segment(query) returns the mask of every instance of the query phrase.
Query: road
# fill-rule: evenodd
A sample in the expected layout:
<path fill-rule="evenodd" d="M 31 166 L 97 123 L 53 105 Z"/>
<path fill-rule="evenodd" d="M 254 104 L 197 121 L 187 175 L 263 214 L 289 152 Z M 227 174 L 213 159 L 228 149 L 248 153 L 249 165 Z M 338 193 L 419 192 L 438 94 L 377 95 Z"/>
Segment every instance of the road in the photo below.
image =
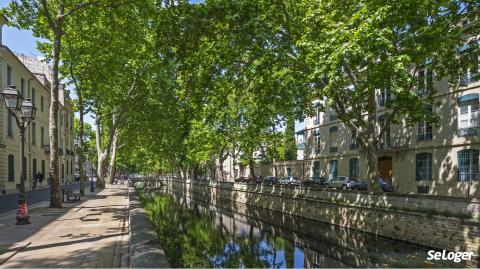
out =
<path fill-rule="evenodd" d="M 29 205 L 40 202 L 44 201 L 48 201 L 50 198 L 50 188 L 44 188 L 46 189 L 35 190 L 31 190 L 27 192 L 27 200 Z M 8 211 L 15 210 L 17 207 L 18 194 L 8 194 L 10 195 L 0 196 L 0 214 Z M 70 185 L 62 186 L 60 188 L 70 188 L 75 191 L 79 191 L 79 183 Z M 87 192 L 90 185 L 89 182 L 85 182 L 85 189 Z"/>

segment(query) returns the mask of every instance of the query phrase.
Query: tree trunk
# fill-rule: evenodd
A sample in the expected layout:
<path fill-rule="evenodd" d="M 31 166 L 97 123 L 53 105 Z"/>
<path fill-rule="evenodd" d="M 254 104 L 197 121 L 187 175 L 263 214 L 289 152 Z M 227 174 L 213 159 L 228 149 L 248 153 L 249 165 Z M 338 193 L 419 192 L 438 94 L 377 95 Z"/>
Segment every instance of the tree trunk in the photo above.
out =
<path fill-rule="evenodd" d="M 370 144 L 365 147 L 365 152 L 364 154 L 367 162 L 366 164 L 366 168 L 368 183 L 368 190 L 371 191 L 379 191 L 379 186 L 377 180 L 377 179 L 379 175 L 378 170 L 378 158 L 377 151 L 376 147 Z"/>
<path fill-rule="evenodd" d="M 58 138 L 58 112 L 59 106 L 58 102 L 59 88 L 59 66 L 61 46 L 61 41 L 62 35 L 61 30 L 57 29 L 54 29 L 54 38 L 52 56 L 52 76 L 51 99 L 49 119 L 50 125 L 49 129 L 50 151 L 50 164 L 49 162 L 50 170 L 50 208 L 62 208 L 62 201 L 60 193 L 59 170 L 59 161 Z"/>
<path fill-rule="evenodd" d="M 255 178 L 254 163 L 253 159 L 251 157 L 249 160 L 250 177 L 249 175 L 250 178 Z"/>
<path fill-rule="evenodd" d="M 78 153 L 77 151 L 78 157 L 79 172 L 80 182 L 80 192 L 81 196 L 85 196 L 84 189 L 85 185 L 84 187 L 85 178 L 83 168 L 83 163 L 84 165 L 83 158 L 84 160 L 83 151 L 84 144 L 83 146 L 84 124 L 84 112 L 83 97 L 81 89 L 78 88 L 76 89 L 78 98 L 79 106 L 79 128 L 78 141 L 79 139 L 78 148 Z"/>
<path fill-rule="evenodd" d="M 116 159 L 118 146 L 118 138 L 117 134 L 114 135 L 112 146 L 112 150 L 110 162 L 110 169 L 108 179 L 111 184 L 114 180 L 114 178 L 116 174 Z"/>

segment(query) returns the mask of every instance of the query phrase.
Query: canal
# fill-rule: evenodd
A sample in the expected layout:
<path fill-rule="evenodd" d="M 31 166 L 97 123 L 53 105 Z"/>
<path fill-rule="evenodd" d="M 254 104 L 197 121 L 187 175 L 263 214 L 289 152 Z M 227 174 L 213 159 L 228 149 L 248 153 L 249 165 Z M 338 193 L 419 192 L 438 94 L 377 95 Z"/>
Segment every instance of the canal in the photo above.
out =
<path fill-rule="evenodd" d="M 427 261 L 427 253 L 430 248 L 389 239 L 320 222 L 236 203 L 229 201 L 222 201 L 219 206 L 205 204 L 200 200 L 177 193 L 167 193 L 164 189 L 148 195 L 142 195 L 143 203 L 156 230 L 159 240 L 172 267 L 217 267 L 221 268 L 256 267 L 280 268 L 327 267 L 469 267 L 464 262 L 458 263 L 439 261 Z"/>

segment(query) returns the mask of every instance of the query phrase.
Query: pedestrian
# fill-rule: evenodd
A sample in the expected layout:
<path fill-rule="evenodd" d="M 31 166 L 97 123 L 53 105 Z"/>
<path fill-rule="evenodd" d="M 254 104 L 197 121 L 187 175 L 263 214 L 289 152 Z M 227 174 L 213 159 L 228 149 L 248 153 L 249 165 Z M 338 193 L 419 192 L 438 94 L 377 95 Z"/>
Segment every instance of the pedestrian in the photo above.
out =
<path fill-rule="evenodd" d="M 40 187 L 42 185 L 43 177 L 43 175 L 39 172 L 41 171 L 38 171 L 35 178 L 35 183 L 38 181 Z"/>

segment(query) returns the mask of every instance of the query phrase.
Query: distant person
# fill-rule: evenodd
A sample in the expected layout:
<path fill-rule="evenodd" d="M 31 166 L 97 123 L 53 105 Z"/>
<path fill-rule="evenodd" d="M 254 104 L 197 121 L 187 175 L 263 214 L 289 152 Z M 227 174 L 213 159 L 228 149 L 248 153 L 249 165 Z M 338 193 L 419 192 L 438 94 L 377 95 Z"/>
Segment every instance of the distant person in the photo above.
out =
<path fill-rule="evenodd" d="M 38 171 L 35 178 L 35 183 L 38 182 L 39 186 L 41 186 L 43 181 L 43 174 L 39 171 Z"/>

